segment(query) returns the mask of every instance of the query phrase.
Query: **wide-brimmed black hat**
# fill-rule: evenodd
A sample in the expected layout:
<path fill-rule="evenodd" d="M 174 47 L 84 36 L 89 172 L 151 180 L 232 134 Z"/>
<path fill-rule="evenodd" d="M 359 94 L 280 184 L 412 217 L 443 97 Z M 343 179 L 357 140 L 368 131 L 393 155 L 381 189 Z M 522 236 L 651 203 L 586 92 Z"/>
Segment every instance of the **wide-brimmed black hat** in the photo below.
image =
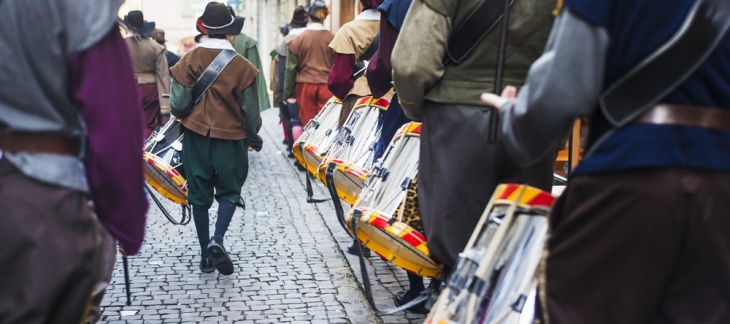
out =
<path fill-rule="evenodd" d="M 127 26 L 129 30 L 146 37 L 150 37 L 156 26 L 155 22 L 149 22 L 144 20 L 144 16 L 142 12 L 138 10 L 134 10 L 129 12 L 123 19 Z"/>
<path fill-rule="evenodd" d="M 197 20 L 196 27 L 199 32 L 209 35 L 239 35 L 242 29 L 244 22 L 244 18 L 240 17 L 233 17 L 224 3 L 214 2 L 209 2 L 206 7 L 202 16 Z"/>

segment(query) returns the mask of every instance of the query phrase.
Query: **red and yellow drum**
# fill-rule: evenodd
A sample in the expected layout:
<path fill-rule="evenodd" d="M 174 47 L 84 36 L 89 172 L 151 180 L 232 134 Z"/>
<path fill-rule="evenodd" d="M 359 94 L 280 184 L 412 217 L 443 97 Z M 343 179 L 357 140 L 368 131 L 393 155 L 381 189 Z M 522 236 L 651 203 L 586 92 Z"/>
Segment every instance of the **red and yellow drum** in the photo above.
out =
<path fill-rule="evenodd" d="M 431 256 L 423 231 L 416 194 L 420 134 L 421 124 L 413 122 L 401 127 L 385 152 L 381 161 L 375 167 L 366 187 L 348 214 L 349 231 L 353 232 L 352 219 L 358 217 L 356 236 L 365 246 L 395 265 L 424 277 L 441 277 L 441 266 Z"/>
<path fill-rule="evenodd" d="M 359 195 L 374 163 L 374 147 L 380 133 L 378 122 L 381 111 L 387 110 L 390 103 L 388 99 L 376 99 L 368 96 L 360 99 L 354 107 L 347 120 L 335 139 L 330 151 L 319 167 L 319 177 L 326 186 L 325 172 L 331 162 L 336 165 L 333 178 L 338 196 L 347 203 L 353 204 Z"/>
<path fill-rule="evenodd" d="M 535 315 L 534 310 L 537 280 L 537 268 L 541 259 L 548 228 L 548 213 L 556 197 L 547 192 L 526 185 L 510 184 L 503 184 L 498 186 L 471 237 L 464 251 L 460 256 L 453 274 L 428 315 L 425 323 L 532 323 Z"/>
<path fill-rule="evenodd" d="M 143 154 L 145 179 L 149 185 L 164 197 L 178 204 L 187 205 L 187 186 L 181 159 L 182 144 L 181 142 L 183 137 L 181 125 L 173 116 L 168 122 L 158 133 L 153 133 L 147 141 L 145 145 Z"/>
<path fill-rule="evenodd" d="M 339 130 L 338 123 L 342 102 L 333 96 L 324 106 L 320 111 L 305 127 L 301 135 L 293 145 L 292 150 L 295 157 L 299 163 L 303 166 L 313 175 L 317 176 L 320 164 L 333 142 Z"/>

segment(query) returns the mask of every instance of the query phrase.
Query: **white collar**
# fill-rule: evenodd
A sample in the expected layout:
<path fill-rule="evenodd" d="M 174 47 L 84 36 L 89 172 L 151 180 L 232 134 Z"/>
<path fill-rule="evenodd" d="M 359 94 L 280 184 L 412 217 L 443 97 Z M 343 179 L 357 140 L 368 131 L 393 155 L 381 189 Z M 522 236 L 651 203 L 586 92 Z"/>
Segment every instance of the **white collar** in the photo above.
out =
<path fill-rule="evenodd" d="M 197 47 L 201 47 L 213 49 L 226 49 L 235 50 L 232 45 L 229 41 L 225 39 L 208 38 L 204 40 L 204 41 L 197 45 Z"/>
<path fill-rule="evenodd" d="M 381 16 L 379 11 L 375 9 L 368 9 L 363 11 L 354 19 L 359 20 L 375 20 L 379 21 Z"/>
<path fill-rule="evenodd" d="M 293 36 L 295 35 L 299 35 L 300 34 L 308 28 L 305 27 L 301 27 L 299 28 L 295 28 L 289 31 L 289 34 Z"/>
<path fill-rule="evenodd" d="M 326 30 L 326 28 L 320 23 L 311 23 L 307 25 L 306 29 L 309 30 Z"/>
<path fill-rule="evenodd" d="M 127 31 L 126 36 L 126 38 L 130 38 L 140 36 L 140 35 L 135 32 L 130 30 L 131 31 Z"/>

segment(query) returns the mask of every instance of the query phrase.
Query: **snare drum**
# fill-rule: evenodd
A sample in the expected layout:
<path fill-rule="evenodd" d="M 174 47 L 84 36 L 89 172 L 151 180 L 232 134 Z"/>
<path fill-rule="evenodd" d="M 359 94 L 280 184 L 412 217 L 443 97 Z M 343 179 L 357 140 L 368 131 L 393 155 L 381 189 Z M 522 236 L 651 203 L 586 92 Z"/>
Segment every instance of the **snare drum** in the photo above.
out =
<path fill-rule="evenodd" d="M 334 171 L 333 178 L 338 196 L 349 204 L 353 204 L 359 195 L 374 163 L 374 148 L 380 133 L 378 122 L 380 112 L 386 110 L 390 103 L 387 99 L 375 99 L 369 96 L 360 99 L 354 107 L 344 125 L 337 135 L 331 148 L 326 157 L 319 166 L 319 177 L 326 186 L 326 170 L 332 162 L 337 167 Z"/>
<path fill-rule="evenodd" d="M 536 275 L 548 229 L 548 213 L 556 197 L 551 194 L 529 186 L 512 184 L 503 184 L 498 186 L 458 262 L 455 270 L 427 318 L 426 323 L 521 323 L 526 320 L 530 324 L 535 309 L 524 305 L 534 303 L 537 280 Z"/>
<path fill-rule="evenodd" d="M 182 125 L 178 122 L 176 118 L 172 117 L 163 127 L 159 133 L 154 133 L 150 136 L 145 145 L 143 154 L 145 179 L 149 185 L 166 198 L 176 203 L 184 205 L 187 204 L 187 186 L 184 174 L 181 157 L 182 145 Z"/>
<path fill-rule="evenodd" d="M 364 246 L 375 252 L 393 264 L 424 277 L 440 277 L 441 267 L 431 256 L 423 231 L 416 192 L 421 123 L 410 122 L 401 127 L 394 137 L 383 157 L 368 179 L 366 187 L 349 212 L 348 219 L 349 230 L 353 233 L 352 218 L 359 217 L 355 234 Z"/>
<path fill-rule="evenodd" d="M 332 97 L 319 112 L 305 127 L 302 133 L 292 147 L 293 154 L 299 163 L 307 169 L 307 171 L 316 176 L 318 173 L 318 168 L 324 158 L 325 154 L 332 144 L 339 129 L 338 124 L 338 120 L 342 104 L 336 97 Z"/>

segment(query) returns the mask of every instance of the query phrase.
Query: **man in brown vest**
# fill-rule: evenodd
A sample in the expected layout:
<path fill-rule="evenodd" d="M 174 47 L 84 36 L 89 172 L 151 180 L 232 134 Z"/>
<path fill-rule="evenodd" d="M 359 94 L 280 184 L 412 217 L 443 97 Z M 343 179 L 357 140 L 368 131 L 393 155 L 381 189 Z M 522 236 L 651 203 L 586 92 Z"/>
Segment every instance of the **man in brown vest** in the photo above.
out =
<path fill-rule="evenodd" d="M 197 23 L 197 29 L 208 37 L 171 69 L 173 76 L 171 98 L 171 112 L 185 125 L 182 156 L 188 188 L 188 202 L 193 208 L 193 216 L 201 250 L 200 270 L 208 274 L 216 269 L 225 276 L 233 273 L 233 264 L 223 245 L 223 239 L 239 201 L 242 187 L 248 174 L 248 151 L 260 150 L 263 143 L 257 134 L 261 126 L 261 121 L 255 80 L 259 71 L 248 61 L 236 53 L 195 105 L 192 91 L 199 77 L 220 53 L 227 50 L 235 52 L 231 42 L 234 36 L 239 35 L 243 25 L 243 18 L 232 16 L 224 4 L 210 1 Z M 218 202 L 218 214 L 213 237 L 209 236 L 209 210 L 215 198 Z"/>
<path fill-rule="evenodd" d="M 145 21 L 142 11 L 135 10 L 128 13 L 124 18 L 128 31 L 126 41 L 132 60 L 143 103 L 144 126 L 145 126 L 144 138 L 147 139 L 153 131 L 158 122 L 158 118 L 160 114 L 164 115 L 169 113 L 169 100 L 161 95 L 169 93 L 170 87 L 170 78 L 167 60 L 164 46 L 157 43 L 150 38 L 155 29 L 155 23 Z"/>
<path fill-rule="evenodd" d="M 328 16 L 328 9 L 323 1 L 317 0 L 307 9 L 311 22 L 304 32 L 289 42 L 285 78 L 284 95 L 289 103 L 298 103 L 301 123 L 305 125 L 312 119 L 333 95 L 327 87 L 327 80 L 329 72 L 333 64 L 332 51 L 327 47 L 335 36 L 323 26 L 322 21 Z M 296 99 L 294 99 L 296 86 Z"/>

